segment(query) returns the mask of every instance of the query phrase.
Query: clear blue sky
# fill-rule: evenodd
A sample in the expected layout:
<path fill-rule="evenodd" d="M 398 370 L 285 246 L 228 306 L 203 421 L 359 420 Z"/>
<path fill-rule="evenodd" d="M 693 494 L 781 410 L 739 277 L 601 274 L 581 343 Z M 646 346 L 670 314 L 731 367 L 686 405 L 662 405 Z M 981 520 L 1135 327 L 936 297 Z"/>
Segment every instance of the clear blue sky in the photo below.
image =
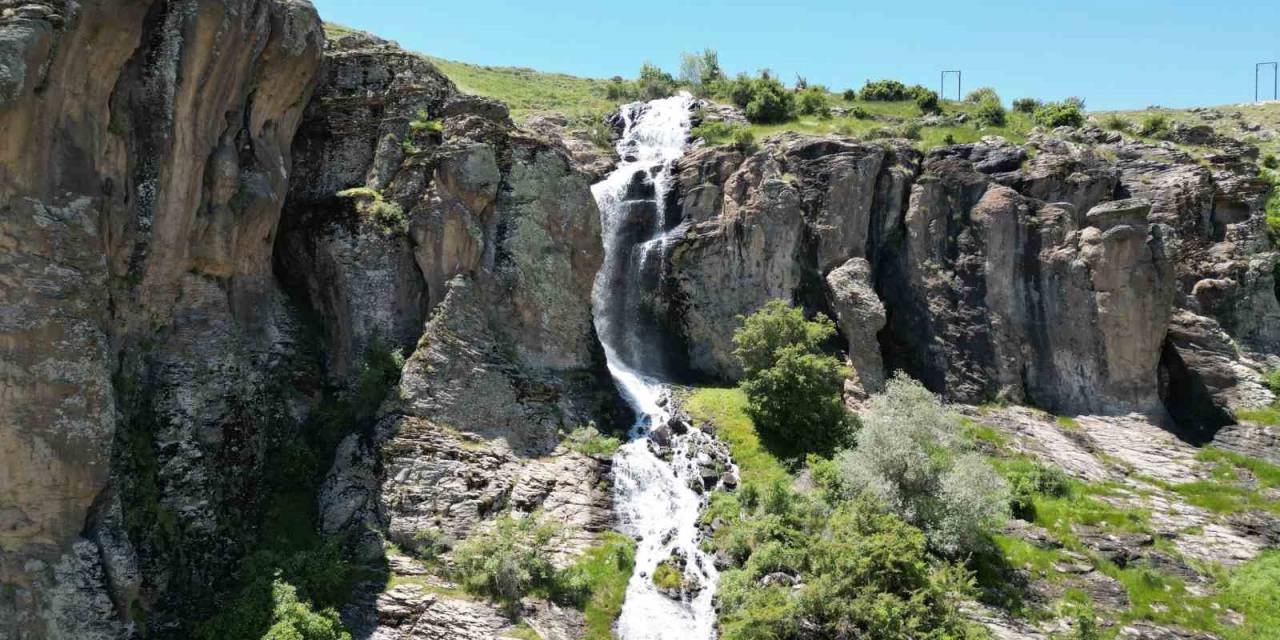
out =
<path fill-rule="evenodd" d="M 1255 62 L 1280 59 L 1280 0 L 1167 0 L 1163 2 L 1127 0 L 1078 0 L 1070 2 L 966 2 L 962 0 L 796 0 L 790 3 L 749 0 L 658 0 L 595 2 L 583 0 L 313 0 L 324 19 L 380 34 L 414 50 L 450 59 L 490 65 L 511 65 L 597 77 L 634 76 L 642 61 L 650 60 L 675 74 L 680 52 L 714 48 L 730 73 L 769 67 L 790 83 L 798 73 L 835 89 L 861 85 L 867 79 L 889 77 L 936 88 L 940 69 L 964 69 L 964 87 L 993 86 L 1007 100 L 1024 95 L 1053 99 L 1074 95 L 1086 97 L 1090 109 L 1139 108 L 1154 104 L 1179 107 L 1252 101 Z"/>

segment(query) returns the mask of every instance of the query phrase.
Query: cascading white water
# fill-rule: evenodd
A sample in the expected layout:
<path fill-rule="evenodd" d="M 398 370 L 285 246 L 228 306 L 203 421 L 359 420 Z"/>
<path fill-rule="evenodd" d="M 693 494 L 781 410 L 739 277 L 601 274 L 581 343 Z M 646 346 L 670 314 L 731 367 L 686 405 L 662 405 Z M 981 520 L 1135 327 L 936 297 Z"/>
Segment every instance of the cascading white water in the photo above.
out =
<path fill-rule="evenodd" d="M 661 262 L 667 236 L 666 203 L 673 163 L 684 154 L 690 126 L 691 99 L 687 94 L 623 107 L 625 127 L 618 149 L 622 161 L 615 171 L 592 189 L 601 210 L 605 260 L 593 291 L 596 325 L 616 384 L 638 417 L 629 440 L 614 458 L 614 499 L 623 530 L 638 539 L 635 571 L 630 580 L 616 632 L 624 640 L 694 640 L 715 638 L 715 618 L 712 599 L 718 575 L 711 558 L 700 550 L 697 522 L 703 504 L 701 495 L 689 486 L 698 479 L 699 455 L 695 445 L 701 432 L 671 435 L 669 443 L 655 443 L 650 437 L 671 419 L 667 387 L 654 375 L 662 370 L 659 344 L 652 344 L 642 329 L 643 301 L 653 282 L 644 275 Z M 661 593 L 651 580 L 658 563 L 672 557 L 683 558 L 686 582 L 697 586 L 676 598 Z M 657 454 L 668 450 L 670 463 Z"/>

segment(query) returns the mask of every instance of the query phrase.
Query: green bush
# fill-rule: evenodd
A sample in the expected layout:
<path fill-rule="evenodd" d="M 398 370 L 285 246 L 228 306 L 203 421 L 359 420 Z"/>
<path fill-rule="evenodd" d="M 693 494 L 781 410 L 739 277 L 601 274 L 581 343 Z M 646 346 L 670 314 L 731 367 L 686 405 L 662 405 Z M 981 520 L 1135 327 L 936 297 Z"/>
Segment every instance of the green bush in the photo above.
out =
<path fill-rule="evenodd" d="M 1039 100 L 1032 98 L 1020 98 L 1013 101 L 1012 106 L 1013 110 L 1020 113 L 1033 114 L 1043 105 Z"/>
<path fill-rule="evenodd" d="M 726 97 L 735 105 L 740 108 L 745 109 L 755 95 L 755 87 L 754 82 L 749 76 L 744 73 L 740 73 L 731 81 L 726 84 L 723 96 Z"/>
<path fill-rule="evenodd" d="M 1053 497 L 1065 497 L 1069 491 L 1069 485 L 1066 475 L 1057 467 L 1045 467 L 1032 463 L 1013 467 L 1005 476 L 1010 490 L 1009 504 L 1012 515 L 1025 521 L 1035 521 L 1035 496 L 1042 495 Z"/>
<path fill-rule="evenodd" d="M 848 102 L 853 102 L 857 100 L 858 96 L 858 92 L 853 89 L 847 89 L 842 92 L 842 99 Z"/>
<path fill-rule="evenodd" d="M 862 120 L 871 119 L 873 116 L 868 110 L 860 106 L 854 106 L 848 110 L 847 115 L 852 118 Z"/>
<path fill-rule="evenodd" d="M 598 431 L 594 424 L 583 427 L 579 427 L 568 434 L 566 441 L 569 448 L 585 455 L 613 455 L 621 445 L 619 438 L 605 436 Z"/>
<path fill-rule="evenodd" d="M 1132 128 L 1131 123 L 1126 119 L 1115 114 L 1110 114 L 1103 121 L 1103 127 L 1108 130 L 1122 132 L 1129 132 Z"/>
<path fill-rule="evenodd" d="M 1085 122 L 1085 116 L 1079 103 L 1068 101 L 1049 103 L 1040 106 L 1034 113 L 1033 118 L 1037 125 L 1051 128 L 1062 127 L 1082 127 Z"/>
<path fill-rule="evenodd" d="M 327 609 L 317 612 L 308 604 L 299 600 L 295 588 L 287 583 L 277 579 L 272 584 L 272 592 L 273 608 L 271 625 L 263 636 L 261 640 L 351 640 L 351 635 L 343 627 L 336 611 L 332 609 Z"/>
<path fill-rule="evenodd" d="M 454 563 L 451 573 L 454 580 L 467 591 L 486 596 L 511 608 L 517 607 L 522 598 L 535 590 L 554 591 L 556 573 L 550 561 L 552 550 L 550 544 L 559 531 L 553 523 L 544 522 L 537 513 L 518 519 L 504 513 L 496 521 L 493 529 L 473 535 L 456 547 L 453 555 Z"/>
<path fill-rule="evenodd" d="M 919 92 L 916 96 L 915 100 L 917 106 L 924 115 L 936 114 L 941 112 L 941 108 L 939 104 L 939 97 L 936 92 L 929 90 L 930 91 Z"/>
<path fill-rule="evenodd" d="M 803 115 L 813 115 L 826 118 L 830 116 L 830 109 L 828 102 L 826 91 L 819 88 L 810 88 L 800 92 L 797 102 L 797 112 Z"/>
<path fill-rule="evenodd" d="M 748 399 L 747 413 L 752 419 L 762 442 L 785 457 L 799 456 L 813 452 L 829 453 L 847 443 L 856 423 L 844 406 L 842 398 L 843 382 L 848 373 L 837 358 L 820 353 L 820 344 L 835 333 L 833 322 L 820 314 L 814 321 L 806 321 L 801 311 L 775 299 L 745 321 L 734 337 L 735 353 L 746 374 L 740 385 Z"/>
<path fill-rule="evenodd" d="M 1262 166 L 1268 169 L 1275 170 L 1280 169 L 1280 160 L 1273 154 L 1266 154 L 1262 161 Z"/>
<path fill-rule="evenodd" d="M 870 80 L 861 90 L 859 97 L 864 101 L 901 101 L 909 98 L 908 88 L 902 83 L 896 80 L 885 79 L 872 82 Z"/>
<path fill-rule="evenodd" d="M 1156 113 L 1145 116 L 1142 121 L 1138 132 L 1141 136 L 1148 137 L 1160 137 L 1169 131 L 1169 120 L 1162 114 Z"/>
<path fill-rule="evenodd" d="M 974 113 L 975 119 L 979 126 L 988 127 L 1003 127 L 1006 123 L 1006 111 L 997 99 L 986 99 L 979 103 Z"/>
<path fill-rule="evenodd" d="M 669 562 L 663 561 L 658 564 L 651 577 L 652 582 L 660 589 L 671 591 L 677 591 L 681 589 L 684 581 L 684 575 Z"/>
<path fill-rule="evenodd" d="M 898 373 L 888 383 L 885 392 L 872 397 L 862 415 L 863 425 L 856 435 L 857 448 L 840 453 L 841 485 L 855 494 L 868 497 L 885 505 L 909 523 L 922 529 L 935 550 L 944 554 L 955 554 L 976 549 L 992 527 L 1002 524 L 1007 516 L 1009 500 L 1007 485 L 981 457 L 974 453 L 956 453 L 962 443 L 959 433 L 959 421 L 937 398 L 919 383 Z"/>
<path fill-rule="evenodd" d="M 736 127 L 732 133 L 733 146 L 746 155 L 754 152 L 756 148 L 754 135 L 750 129 L 743 127 Z"/>
<path fill-rule="evenodd" d="M 998 93 L 992 87 L 981 87 L 972 91 L 965 96 L 964 101 L 975 104 L 981 104 L 985 102 L 992 101 L 1000 103 L 1001 99 Z"/>
<path fill-rule="evenodd" d="M 721 630 L 724 640 L 813 637 L 824 638 L 848 637 L 872 640 L 912 638 L 970 638 L 971 629 L 956 605 L 973 591 L 967 576 L 955 568 L 937 565 L 927 555 L 924 535 L 900 519 L 862 500 L 839 505 L 833 511 L 793 494 L 787 514 L 755 513 L 724 528 L 714 541 L 719 548 L 734 544 L 745 558 L 740 567 L 723 572 L 719 590 Z M 779 573 L 796 577 L 799 587 L 784 583 L 764 586 L 763 577 Z"/>
<path fill-rule="evenodd" d="M 795 97 L 782 83 L 773 78 L 764 75 L 752 81 L 752 92 L 750 100 L 744 108 L 745 115 L 750 122 L 764 124 L 785 122 L 794 118 L 795 114 Z"/>

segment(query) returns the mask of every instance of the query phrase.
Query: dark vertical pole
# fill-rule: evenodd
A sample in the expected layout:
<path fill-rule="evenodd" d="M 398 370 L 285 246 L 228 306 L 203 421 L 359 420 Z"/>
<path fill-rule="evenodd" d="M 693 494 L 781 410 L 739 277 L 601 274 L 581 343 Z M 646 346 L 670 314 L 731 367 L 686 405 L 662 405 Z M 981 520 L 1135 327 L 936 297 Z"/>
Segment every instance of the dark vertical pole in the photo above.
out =
<path fill-rule="evenodd" d="M 1274 61 L 1269 62 L 1260 62 L 1255 64 L 1255 102 L 1260 102 L 1260 70 L 1266 66 L 1271 66 L 1273 69 L 1273 100 L 1280 99 L 1280 63 Z"/>

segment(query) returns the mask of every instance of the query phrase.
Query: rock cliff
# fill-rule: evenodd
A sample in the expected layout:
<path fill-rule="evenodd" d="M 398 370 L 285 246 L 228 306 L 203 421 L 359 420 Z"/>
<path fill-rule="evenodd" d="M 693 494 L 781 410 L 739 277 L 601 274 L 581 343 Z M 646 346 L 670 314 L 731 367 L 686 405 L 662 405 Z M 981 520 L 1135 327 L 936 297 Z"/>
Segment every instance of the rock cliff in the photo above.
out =
<path fill-rule="evenodd" d="M 568 525 L 556 541 L 557 563 L 590 545 L 612 524 L 608 458 L 574 451 L 563 435 L 591 423 L 605 431 L 627 424 L 592 324 L 591 288 L 602 261 L 599 214 L 589 188 L 613 162 L 546 116 L 517 127 L 502 102 L 464 94 L 427 59 L 364 33 L 325 33 L 313 8 L 303 0 L 0 0 L 0 638 L 190 637 L 191 625 L 225 606 L 239 562 L 262 537 L 270 504 L 283 498 L 303 505 L 297 525 L 344 542 L 343 554 L 394 579 L 358 584 L 343 620 L 369 638 L 486 637 L 513 631 L 512 621 L 493 605 L 455 596 L 406 551 L 425 538 L 459 541 L 485 529 L 503 512 L 540 513 Z M 1023 146 L 996 139 L 920 152 L 912 143 L 780 134 L 748 154 L 730 147 L 696 147 L 676 167 L 671 210 L 680 216 L 657 276 L 653 308 L 685 368 L 702 379 L 733 380 L 732 335 L 739 317 L 778 297 L 836 318 L 851 368 L 850 404 L 882 389 L 887 371 L 905 370 L 954 402 L 1027 404 L 1066 414 L 1147 414 L 1185 439 L 1276 461 L 1275 433 L 1237 420 L 1235 414 L 1276 400 L 1261 375 L 1280 366 L 1280 305 L 1263 205 L 1269 193 L 1248 146 L 1214 138 L 1204 154 L 1087 128 L 1036 132 Z M 1133 417 L 1085 420 L 1091 449 L 1077 455 L 1044 420 L 1009 409 L 997 415 L 1045 458 L 1061 447 L 1080 476 L 1120 474 L 1098 452 L 1132 453 L 1125 438 L 1157 440 L 1151 424 Z M 548 639 L 580 635 L 581 613 L 530 600 L 522 615 Z M 1194 467 L 1187 445 L 1168 441 L 1178 469 Z M 389 361 L 392 385 L 372 375 Z M 1262 548 L 1256 535 L 1230 548 Z M 1202 556 L 1220 550 L 1205 533 Z"/>
<path fill-rule="evenodd" d="M 1151 144 L 1093 130 L 1063 130 L 1035 134 L 1025 147 L 994 139 L 921 153 L 899 142 L 872 143 L 786 134 L 769 139 L 751 156 L 725 146 L 697 150 L 682 160 L 677 188 L 683 229 L 669 254 L 662 300 L 669 328 L 689 345 L 688 367 L 710 378 L 735 379 L 731 339 L 738 315 L 749 313 L 770 298 L 782 298 L 834 316 L 841 328 L 855 375 L 851 398 L 879 390 L 886 368 L 907 370 L 953 401 L 978 404 L 997 400 L 1032 404 L 1060 413 L 1121 414 L 1136 411 L 1175 419 L 1197 430 L 1229 423 L 1232 410 L 1266 405 L 1274 399 L 1259 378 L 1277 358 L 1268 318 L 1278 311 L 1273 272 L 1278 258 L 1266 234 L 1264 205 L 1267 188 L 1250 163 L 1247 149 L 1223 149 L 1201 162 L 1169 143 Z"/>

